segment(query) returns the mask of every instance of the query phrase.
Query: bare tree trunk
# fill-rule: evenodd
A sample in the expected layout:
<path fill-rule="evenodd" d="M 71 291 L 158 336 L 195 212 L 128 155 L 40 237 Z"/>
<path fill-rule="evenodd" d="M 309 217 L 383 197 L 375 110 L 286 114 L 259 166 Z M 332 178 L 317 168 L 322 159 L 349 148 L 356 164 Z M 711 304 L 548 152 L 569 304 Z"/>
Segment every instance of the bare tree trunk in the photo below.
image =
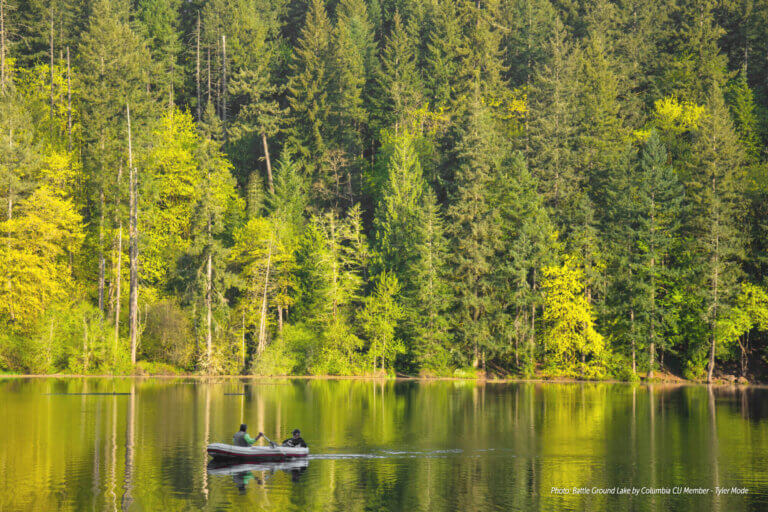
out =
<path fill-rule="evenodd" d="M 201 99 L 200 76 L 200 30 L 201 32 L 200 15 L 198 11 L 197 18 L 196 41 L 196 88 L 197 106 L 196 104 L 197 121 L 200 122 L 201 118 Z"/>
<path fill-rule="evenodd" d="M 116 279 L 116 300 L 115 305 L 114 336 L 113 359 L 117 352 L 119 337 L 120 314 L 121 304 L 121 278 L 122 256 L 122 221 L 119 225 L 118 235 L 117 258 L 117 263 L 115 279 Z"/>
<path fill-rule="evenodd" d="M 210 103 L 211 101 L 211 66 L 210 51 L 210 47 L 207 47 L 207 102 Z"/>
<path fill-rule="evenodd" d="M 278 305 L 278 332 L 282 334 L 283 326 L 283 307 L 280 305 Z"/>
<path fill-rule="evenodd" d="M 206 285 L 206 294 L 205 298 L 206 308 L 206 339 L 207 363 L 209 366 L 212 359 L 212 255 L 209 248 L 207 260 Z"/>
<path fill-rule="evenodd" d="M 68 152 L 72 152 L 72 113 L 71 90 L 71 79 L 70 56 L 70 49 L 68 45 L 66 49 L 67 69 L 67 144 Z"/>
<path fill-rule="evenodd" d="M 245 310 L 243 310 L 242 315 L 242 321 L 241 342 L 241 346 L 242 364 L 243 372 L 245 372 L 246 365 L 245 334 Z"/>
<path fill-rule="evenodd" d="M 5 67 L 6 43 L 5 16 L 5 0 L 0 0 L 0 92 L 5 93 L 5 85 L 6 71 Z"/>
<path fill-rule="evenodd" d="M 50 64 L 50 116 L 51 130 L 53 133 L 54 127 L 53 121 L 54 119 L 54 13 L 53 4 L 50 5 L 50 27 L 49 42 Z"/>
<path fill-rule="evenodd" d="M 225 35 L 222 35 L 222 124 L 225 141 L 227 137 L 227 76 L 226 43 Z"/>
<path fill-rule="evenodd" d="M 263 352 L 266 347 L 266 324 L 267 302 L 267 293 L 271 262 L 272 248 L 272 240 L 270 242 L 267 265 L 265 273 L 265 282 L 261 308 L 259 332 L 258 351 L 259 356 Z"/>
<path fill-rule="evenodd" d="M 133 165 L 132 152 L 132 141 L 129 105 L 126 105 L 126 111 L 128 130 L 128 154 L 129 176 L 129 243 L 130 277 L 129 318 L 129 326 L 131 350 L 131 363 L 136 364 L 136 357 L 138 337 L 138 247 L 137 218 L 138 214 L 137 209 L 137 172 Z"/>
<path fill-rule="evenodd" d="M 636 351 L 634 331 L 634 308 L 630 309 L 631 331 L 631 342 L 632 364 L 632 370 L 633 374 L 636 374 Z"/>
<path fill-rule="evenodd" d="M 713 293 L 712 314 L 712 319 L 710 324 L 711 336 L 711 341 L 710 358 L 707 376 L 707 382 L 711 384 L 715 362 L 716 340 L 716 331 L 718 315 L 719 297 L 719 240 L 717 220 L 715 220 L 715 229 L 713 263 L 713 274 L 712 289 Z M 712 182 L 712 192 L 714 197 L 716 197 L 716 179 L 713 175 Z"/>
<path fill-rule="evenodd" d="M 100 209 L 99 232 L 99 277 L 98 306 L 102 316 L 104 313 L 104 299 L 105 277 L 105 260 L 103 244 L 103 232 L 105 203 L 103 185 L 101 185 L 100 194 Z"/>
<path fill-rule="evenodd" d="M 261 135 L 262 139 L 263 148 L 265 156 L 267 172 L 268 186 L 270 193 L 274 193 L 273 180 L 271 162 L 266 135 L 263 131 Z"/>
<path fill-rule="evenodd" d="M 88 327 L 87 320 L 84 315 L 83 320 L 84 329 L 83 340 L 83 358 L 84 356 L 83 365 L 83 373 L 87 373 L 88 369 L 89 360 L 88 359 Z"/>

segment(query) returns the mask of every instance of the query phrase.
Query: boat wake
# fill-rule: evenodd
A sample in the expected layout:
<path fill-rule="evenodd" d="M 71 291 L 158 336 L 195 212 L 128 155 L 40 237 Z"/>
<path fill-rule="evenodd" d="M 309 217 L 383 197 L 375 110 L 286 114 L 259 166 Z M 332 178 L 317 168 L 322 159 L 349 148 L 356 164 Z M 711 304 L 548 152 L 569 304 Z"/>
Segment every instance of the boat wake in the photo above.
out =
<path fill-rule="evenodd" d="M 312 460 L 336 460 L 359 459 L 385 459 L 408 458 L 444 458 L 465 453 L 463 449 L 445 449 L 447 450 L 413 451 L 379 450 L 369 453 L 339 453 L 309 454 L 308 458 Z"/>

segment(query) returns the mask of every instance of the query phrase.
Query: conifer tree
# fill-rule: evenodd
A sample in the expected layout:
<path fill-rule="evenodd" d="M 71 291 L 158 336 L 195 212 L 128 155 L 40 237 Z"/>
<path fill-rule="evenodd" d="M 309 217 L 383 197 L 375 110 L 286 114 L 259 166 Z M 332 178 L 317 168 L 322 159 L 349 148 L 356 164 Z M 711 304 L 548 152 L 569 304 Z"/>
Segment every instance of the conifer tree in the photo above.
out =
<path fill-rule="evenodd" d="M 737 281 L 741 272 L 738 259 L 744 255 L 744 239 L 740 226 L 744 219 L 744 155 L 724 101 L 721 87 L 715 82 L 711 87 L 707 104 L 707 112 L 696 138 L 693 152 L 694 158 L 690 169 L 688 188 L 691 193 L 691 204 L 693 208 L 693 227 L 697 240 L 696 250 L 701 259 L 700 263 L 704 271 L 706 316 L 709 327 L 709 359 L 707 371 L 707 382 L 712 380 L 718 341 L 715 327 L 720 317 L 726 312 L 737 289 Z"/>
<path fill-rule="evenodd" d="M 330 77 L 329 63 L 331 56 L 331 26 L 322 0 L 311 0 L 304 25 L 295 49 L 291 70 L 292 74 L 288 86 L 288 98 L 290 107 L 291 125 L 288 135 L 288 144 L 309 170 L 315 170 L 318 161 L 324 157 L 327 147 L 327 123 L 330 113 L 328 98 L 328 88 Z"/>
<path fill-rule="evenodd" d="M 545 198 L 548 206 L 553 209 L 553 218 L 562 230 L 565 226 L 564 213 L 579 189 L 582 178 L 575 170 L 575 155 L 573 150 L 576 134 L 575 111 L 575 100 L 576 90 L 575 83 L 574 54 L 561 21 L 556 19 L 547 50 L 547 61 L 536 75 L 533 88 L 529 97 L 531 114 L 528 152 L 532 171 L 539 181 L 542 194 Z"/>
<path fill-rule="evenodd" d="M 373 30 L 369 21 L 365 3 L 361 0 L 341 0 L 336 9 L 337 24 L 334 29 L 330 102 L 332 106 L 329 122 L 335 127 L 333 138 L 335 144 L 346 156 L 346 189 L 344 193 L 350 205 L 353 201 L 353 196 L 358 195 L 361 188 L 360 168 L 363 163 L 363 151 L 366 147 L 366 135 L 369 122 L 369 113 L 366 106 L 371 95 L 371 88 L 376 68 L 375 44 L 373 38 Z"/>
<path fill-rule="evenodd" d="M 270 48 L 263 40 L 260 44 L 262 51 L 261 57 L 253 67 L 243 67 L 234 76 L 229 86 L 229 91 L 235 99 L 239 99 L 240 106 L 231 130 L 231 140 L 236 141 L 244 139 L 251 135 L 255 135 L 259 139 L 266 168 L 267 185 L 270 192 L 274 190 L 271 159 L 269 149 L 269 140 L 277 134 L 280 128 L 280 121 L 285 112 L 278 104 L 276 97 L 279 92 L 278 86 L 274 85 L 270 68 L 272 58 Z"/>
<path fill-rule="evenodd" d="M 653 376 L 656 360 L 656 350 L 662 346 L 661 340 L 666 321 L 664 303 L 666 294 L 670 294 L 675 278 L 671 265 L 673 252 L 681 242 L 680 238 L 681 221 L 683 214 L 684 189 L 675 172 L 667 163 L 667 153 L 655 130 L 650 135 L 641 152 L 636 187 L 637 194 L 634 203 L 634 216 L 637 229 L 637 257 L 634 276 L 636 280 L 631 289 L 633 296 L 631 300 L 638 305 L 637 315 L 638 331 L 642 333 L 641 338 L 647 340 L 649 355 L 649 376 Z"/>
<path fill-rule="evenodd" d="M 378 78 L 378 99 L 377 104 L 379 128 L 393 126 L 396 134 L 399 130 L 409 113 L 421 106 L 423 88 L 418 79 L 417 64 L 414 39 L 398 12 L 394 15 L 392 29 L 381 52 L 381 66 Z"/>
<path fill-rule="evenodd" d="M 495 271 L 493 257 L 500 238 L 500 225 L 490 199 L 491 187 L 494 183 L 502 160 L 500 149 L 501 143 L 494 128 L 492 118 L 481 100 L 479 77 L 476 77 L 474 93 L 462 124 L 460 137 L 456 147 L 455 159 L 457 164 L 453 186 L 453 191 L 448 209 L 449 227 L 453 246 L 452 271 L 456 301 L 454 323 L 460 337 L 461 342 L 474 368 L 484 362 L 485 353 L 493 344 L 490 321 L 496 304 L 492 301 L 493 275 Z"/>

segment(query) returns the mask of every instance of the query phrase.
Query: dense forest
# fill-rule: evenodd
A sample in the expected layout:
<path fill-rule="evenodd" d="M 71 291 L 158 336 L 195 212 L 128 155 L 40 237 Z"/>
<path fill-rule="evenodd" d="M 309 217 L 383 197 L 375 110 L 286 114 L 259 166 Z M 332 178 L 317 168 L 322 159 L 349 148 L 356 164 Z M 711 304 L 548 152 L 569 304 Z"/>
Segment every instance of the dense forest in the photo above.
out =
<path fill-rule="evenodd" d="M 0 371 L 99 373 L 182 371 L 209 374 L 398 374 L 443 376 L 522 375 L 634 379 L 667 370 L 687 378 L 711 380 L 725 373 L 753 379 L 768 353 L 768 2 L 748 0 L 480 0 L 0 0 Z"/>

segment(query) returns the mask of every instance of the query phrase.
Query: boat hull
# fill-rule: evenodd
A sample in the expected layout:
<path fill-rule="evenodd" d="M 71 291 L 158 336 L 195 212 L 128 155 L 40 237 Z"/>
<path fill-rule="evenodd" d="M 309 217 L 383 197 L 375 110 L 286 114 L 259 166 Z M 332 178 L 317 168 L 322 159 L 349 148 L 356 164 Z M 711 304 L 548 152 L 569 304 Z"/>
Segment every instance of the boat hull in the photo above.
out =
<path fill-rule="evenodd" d="M 298 458 L 304 458 L 308 456 L 309 452 L 309 448 L 296 447 L 274 446 L 276 447 L 260 446 L 243 447 L 222 443 L 213 443 L 208 445 L 207 450 L 208 455 L 217 460 L 265 461 L 280 461 Z"/>

